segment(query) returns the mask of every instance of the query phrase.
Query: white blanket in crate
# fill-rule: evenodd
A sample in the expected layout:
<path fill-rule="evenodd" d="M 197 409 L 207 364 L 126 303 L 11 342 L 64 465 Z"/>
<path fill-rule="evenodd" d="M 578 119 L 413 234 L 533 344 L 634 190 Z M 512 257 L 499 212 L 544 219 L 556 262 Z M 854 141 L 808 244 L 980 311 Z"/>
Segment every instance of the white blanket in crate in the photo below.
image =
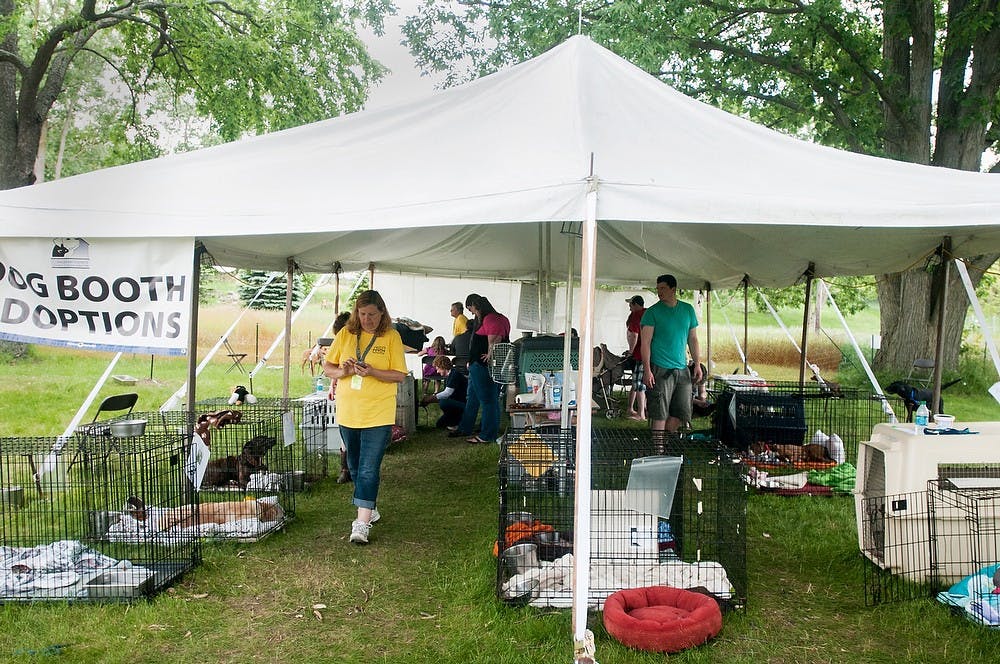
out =
<path fill-rule="evenodd" d="M 733 588 L 722 565 L 716 562 L 687 563 L 677 560 L 655 563 L 647 561 L 624 561 L 592 560 L 590 570 L 591 606 L 601 607 L 606 596 L 621 589 L 659 585 L 680 588 L 703 587 L 718 598 L 727 599 L 733 597 Z M 572 584 L 573 554 L 569 553 L 551 562 L 543 561 L 540 566 L 512 577 L 504 584 L 501 591 L 505 592 L 530 580 L 539 580 L 538 596 L 530 602 L 533 607 L 572 607 Z"/>
<path fill-rule="evenodd" d="M 262 535 L 274 529 L 276 524 L 284 520 L 284 512 L 277 500 L 277 496 L 268 496 L 257 499 L 257 503 L 267 503 L 276 507 L 276 519 L 269 521 L 264 521 L 258 518 L 237 519 L 220 524 L 216 523 L 205 523 L 185 528 L 175 526 L 162 529 L 163 514 L 173 514 L 174 509 L 154 507 L 146 508 L 146 521 L 139 521 L 127 514 L 123 514 L 119 521 L 109 527 L 107 534 L 109 540 L 119 542 L 134 542 L 141 541 L 168 544 L 193 540 L 197 538 L 242 539 L 251 539 Z"/>
<path fill-rule="evenodd" d="M 14 547 L 0 546 L 0 595 L 7 597 L 22 595 L 31 596 L 41 593 L 50 596 L 70 597 L 87 592 L 81 588 L 81 581 L 87 581 L 99 572 L 114 569 L 140 569 L 127 560 L 117 560 L 90 549 L 77 540 L 62 540 L 33 547 Z"/>

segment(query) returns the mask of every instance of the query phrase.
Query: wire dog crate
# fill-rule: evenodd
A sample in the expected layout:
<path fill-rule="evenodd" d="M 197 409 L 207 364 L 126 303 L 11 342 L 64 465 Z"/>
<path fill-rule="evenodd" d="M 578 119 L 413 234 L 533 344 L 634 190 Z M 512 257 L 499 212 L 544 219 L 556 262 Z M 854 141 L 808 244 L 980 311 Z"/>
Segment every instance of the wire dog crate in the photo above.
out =
<path fill-rule="evenodd" d="M 147 419 L 146 435 L 186 435 L 192 421 L 217 421 L 218 425 L 208 425 L 207 442 L 196 434 L 188 443 L 188 463 L 197 465 L 194 482 L 199 494 L 198 523 L 185 522 L 184 526 L 193 534 L 210 539 L 232 539 L 240 541 L 256 541 L 283 527 L 295 515 L 295 495 L 302 487 L 304 472 L 295 469 L 290 445 L 282 444 L 283 416 L 277 409 L 244 409 L 240 408 L 198 413 L 174 411 L 131 414 L 129 419 Z M 147 507 L 160 507 L 146 501 Z"/>
<path fill-rule="evenodd" d="M 870 605 L 938 595 L 938 599 L 950 605 L 963 607 L 976 598 L 966 592 L 968 580 L 986 573 L 991 579 L 986 591 L 991 595 L 994 588 L 992 578 L 1000 558 L 1000 473 L 995 465 L 970 465 L 943 467 L 940 478 L 928 481 L 926 491 L 865 498 L 862 502 L 860 534 L 862 552 L 871 564 L 865 564 L 865 601 Z M 1000 627 L 1000 614 L 995 621 Z"/>
<path fill-rule="evenodd" d="M 903 403 L 896 397 L 884 398 L 864 390 L 813 384 L 801 385 L 797 382 L 766 382 L 742 386 L 726 383 L 716 394 L 717 407 L 714 412 L 714 429 L 716 437 L 730 449 L 748 452 L 755 444 L 800 446 L 809 442 L 819 432 L 832 437 L 835 433 L 842 442 L 846 461 L 857 457 L 859 443 L 869 437 L 876 424 L 891 421 L 890 407 L 898 412 Z"/>
<path fill-rule="evenodd" d="M 726 607 L 743 608 L 747 597 L 746 543 L 746 487 L 741 478 L 741 463 L 716 442 L 676 436 L 654 438 L 649 431 L 598 429 L 593 431 L 590 530 L 590 586 L 588 604 L 599 609 L 610 594 L 624 588 L 652 585 L 705 588 Z M 499 468 L 500 510 L 498 524 L 496 589 L 499 598 L 512 604 L 528 603 L 542 607 L 569 607 L 573 603 L 570 576 L 572 568 L 575 483 L 575 432 L 547 428 L 510 430 L 503 439 Z"/>
<path fill-rule="evenodd" d="M 259 412 L 261 416 L 277 413 L 284 417 L 284 413 L 289 412 L 293 422 L 289 428 L 294 427 L 296 437 L 290 448 L 292 460 L 292 470 L 303 472 L 303 483 L 295 482 L 291 485 L 293 490 L 300 488 L 309 489 L 311 484 L 328 476 L 328 455 L 332 453 L 327 446 L 328 425 L 327 408 L 332 408 L 325 391 L 317 396 L 311 394 L 305 397 L 294 399 L 286 399 L 275 397 L 258 397 L 256 403 L 230 407 L 226 398 L 215 398 L 197 401 L 198 408 L 211 410 L 234 408 L 242 412 L 246 415 Z"/>
<path fill-rule="evenodd" d="M 137 512 L 133 496 L 145 496 L 177 514 L 197 514 L 197 502 L 184 471 L 185 447 L 183 438 L 176 435 L 148 435 L 122 438 L 73 436 L 67 439 L 52 437 L 0 438 L 0 559 L 0 601 L 68 600 L 73 601 L 128 601 L 157 594 L 201 561 L 201 549 L 196 537 L 148 537 L 144 529 L 125 532 L 123 522 L 146 516 Z"/>

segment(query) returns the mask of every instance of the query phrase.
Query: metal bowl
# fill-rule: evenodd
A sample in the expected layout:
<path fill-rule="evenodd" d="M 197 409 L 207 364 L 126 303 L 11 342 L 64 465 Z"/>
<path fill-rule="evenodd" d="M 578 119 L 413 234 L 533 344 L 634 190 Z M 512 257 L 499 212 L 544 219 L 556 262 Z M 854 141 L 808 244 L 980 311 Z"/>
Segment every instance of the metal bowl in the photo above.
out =
<path fill-rule="evenodd" d="M 148 420 L 137 419 L 135 420 L 124 420 L 110 423 L 109 427 L 111 436 L 116 437 L 131 437 L 143 435 Z"/>
<path fill-rule="evenodd" d="M 512 607 L 521 607 L 526 606 L 539 595 L 539 581 L 534 579 L 517 582 L 511 585 L 503 591 L 502 598 L 505 604 Z"/>

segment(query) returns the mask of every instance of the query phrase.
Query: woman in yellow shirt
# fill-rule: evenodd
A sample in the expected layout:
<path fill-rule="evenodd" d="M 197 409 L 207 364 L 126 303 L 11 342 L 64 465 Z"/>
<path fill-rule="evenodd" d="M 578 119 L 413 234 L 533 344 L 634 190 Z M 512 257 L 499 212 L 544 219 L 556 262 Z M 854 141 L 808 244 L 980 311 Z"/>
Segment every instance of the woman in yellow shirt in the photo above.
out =
<path fill-rule="evenodd" d="M 352 524 L 350 541 L 359 544 L 367 544 L 371 524 L 380 518 L 376 505 L 380 479 L 380 466 L 390 439 L 392 426 L 395 422 L 397 385 L 407 376 L 402 340 L 394 328 L 383 299 L 377 291 L 369 290 L 360 294 L 346 326 L 338 332 L 326 356 L 324 374 L 337 382 L 336 397 L 338 425 L 346 450 L 347 465 L 354 480 L 353 502 L 357 507 L 357 517 Z"/>

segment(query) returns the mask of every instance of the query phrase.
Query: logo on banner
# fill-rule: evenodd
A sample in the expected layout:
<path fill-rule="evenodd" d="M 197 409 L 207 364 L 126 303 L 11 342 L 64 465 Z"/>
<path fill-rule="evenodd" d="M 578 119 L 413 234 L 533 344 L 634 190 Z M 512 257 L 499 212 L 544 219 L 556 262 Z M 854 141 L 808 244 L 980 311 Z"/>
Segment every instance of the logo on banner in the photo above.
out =
<path fill-rule="evenodd" d="M 90 244 L 82 238 L 54 238 L 50 264 L 52 268 L 61 269 L 86 269 L 90 267 Z"/>

